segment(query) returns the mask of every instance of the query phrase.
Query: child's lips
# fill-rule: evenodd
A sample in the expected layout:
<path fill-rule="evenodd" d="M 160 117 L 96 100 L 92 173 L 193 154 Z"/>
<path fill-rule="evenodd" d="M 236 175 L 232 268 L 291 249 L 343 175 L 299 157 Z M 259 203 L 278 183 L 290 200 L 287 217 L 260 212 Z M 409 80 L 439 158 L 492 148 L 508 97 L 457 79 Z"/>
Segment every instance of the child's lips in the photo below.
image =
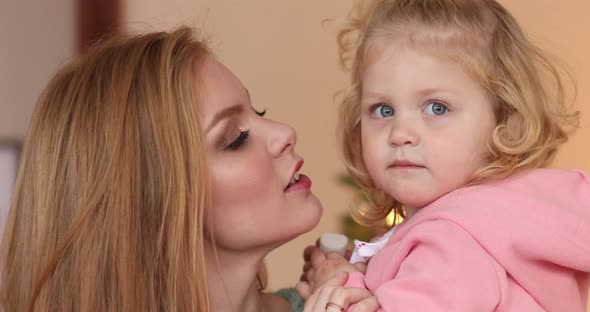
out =
<path fill-rule="evenodd" d="M 415 169 L 424 168 L 424 166 L 417 164 L 407 160 L 399 160 L 395 161 L 389 166 L 390 168 L 399 169 Z"/>

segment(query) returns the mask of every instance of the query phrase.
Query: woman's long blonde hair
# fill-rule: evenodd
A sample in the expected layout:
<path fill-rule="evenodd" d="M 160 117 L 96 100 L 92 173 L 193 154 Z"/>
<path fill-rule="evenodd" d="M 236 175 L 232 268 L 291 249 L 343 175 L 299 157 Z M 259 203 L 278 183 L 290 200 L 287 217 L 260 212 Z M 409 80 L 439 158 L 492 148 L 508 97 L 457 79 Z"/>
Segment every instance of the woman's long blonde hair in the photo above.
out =
<path fill-rule="evenodd" d="M 196 68 L 210 53 L 206 45 L 195 37 L 191 28 L 181 28 L 175 31 L 113 37 L 99 44 L 81 59 L 64 67 L 47 86 L 36 107 L 24 147 L 17 181 L 1 251 L 1 281 L 0 300 L 4 311 L 210 311 L 204 256 L 204 210 L 211 205 L 208 169 L 204 139 L 198 114 L 198 82 Z"/>
<path fill-rule="evenodd" d="M 572 112 L 566 102 L 566 91 L 561 73 L 546 53 L 529 41 L 512 15 L 495 0 L 360 0 L 351 12 L 347 24 L 338 36 L 341 63 L 350 74 L 351 83 L 341 94 L 339 134 L 347 168 L 355 181 L 363 188 L 369 200 L 369 205 L 359 207 L 352 215 L 364 224 L 378 224 L 393 210 L 399 215 L 403 215 L 402 205 L 374 185 L 362 158 L 360 107 L 362 84 L 360 77 L 367 52 L 378 40 L 387 41 L 396 36 L 407 36 L 411 44 L 425 44 L 430 51 L 448 56 L 463 65 L 464 69 L 479 81 L 493 104 L 497 124 L 490 140 L 487 163 L 475 173 L 474 183 L 489 179 L 505 177 L 517 171 L 545 166 L 554 158 L 558 147 L 567 140 L 569 132 L 578 126 L 578 112 Z"/>

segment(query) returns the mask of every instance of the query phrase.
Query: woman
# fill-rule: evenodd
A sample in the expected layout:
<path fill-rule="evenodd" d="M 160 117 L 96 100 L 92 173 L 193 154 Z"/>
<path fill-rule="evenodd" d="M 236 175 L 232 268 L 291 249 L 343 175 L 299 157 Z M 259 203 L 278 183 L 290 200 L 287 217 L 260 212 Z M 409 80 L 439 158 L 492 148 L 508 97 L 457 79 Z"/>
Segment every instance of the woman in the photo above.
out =
<path fill-rule="evenodd" d="M 131 37 L 116 37 L 101 43 L 87 55 L 63 68 L 47 86 L 35 110 L 24 147 L 16 188 L 2 245 L 1 306 L 4 311 L 290 311 L 289 303 L 283 299 L 260 291 L 265 285 L 263 258 L 271 250 L 310 230 L 319 222 L 322 206 L 310 190 L 311 181 L 299 172 L 304 160 L 295 153 L 296 135 L 292 128 L 266 118 L 251 105 L 247 91 L 236 77 L 213 57 L 203 42 L 195 39 L 190 29 L 182 28 L 170 33 L 153 33 Z"/>

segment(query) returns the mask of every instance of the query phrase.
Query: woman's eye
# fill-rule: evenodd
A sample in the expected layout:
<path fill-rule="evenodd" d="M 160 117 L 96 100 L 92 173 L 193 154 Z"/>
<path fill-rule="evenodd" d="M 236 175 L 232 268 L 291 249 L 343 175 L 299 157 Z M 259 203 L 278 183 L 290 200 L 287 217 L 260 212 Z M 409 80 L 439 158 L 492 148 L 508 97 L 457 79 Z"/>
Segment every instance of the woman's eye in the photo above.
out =
<path fill-rule="evenodd" d="M 373 113 L 375 117 L 380 118 L 385 118 L 390 117 L 394 115 L 394 109 L 391 107 L 385 104 L 377 104 L 373 109 Z"/>
<path fill-rule="evenodd" d="M 449 110 L 446 105 L 436 102 L 431 102 L 425 107 L 424 112 L 428 114 L 435 115 L 442 115 L 448 112 Z"/>
<path fill-rule="evenodd" d="M 235 150 L 233 151 L 240 149 L 247 140 L 249 136 L 249 131 L 240 131 L 238 137 L 225 147 L 225 150 Z"/>

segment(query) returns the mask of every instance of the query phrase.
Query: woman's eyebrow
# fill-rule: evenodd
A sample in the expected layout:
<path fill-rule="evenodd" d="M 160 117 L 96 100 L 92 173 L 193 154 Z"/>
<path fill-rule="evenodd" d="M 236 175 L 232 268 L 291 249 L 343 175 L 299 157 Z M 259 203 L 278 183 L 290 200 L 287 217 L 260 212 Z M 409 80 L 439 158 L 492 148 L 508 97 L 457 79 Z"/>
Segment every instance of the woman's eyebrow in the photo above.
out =
<path fill-rule="evenodd" d="M 222 120 L 233 115 L 241 114 L 244 110 L 243 105 L 234 105 L 223 109 L 219 111 L 214 115 L 206 129 L 205 132 L 209 132 L 214 126 Z"/>

